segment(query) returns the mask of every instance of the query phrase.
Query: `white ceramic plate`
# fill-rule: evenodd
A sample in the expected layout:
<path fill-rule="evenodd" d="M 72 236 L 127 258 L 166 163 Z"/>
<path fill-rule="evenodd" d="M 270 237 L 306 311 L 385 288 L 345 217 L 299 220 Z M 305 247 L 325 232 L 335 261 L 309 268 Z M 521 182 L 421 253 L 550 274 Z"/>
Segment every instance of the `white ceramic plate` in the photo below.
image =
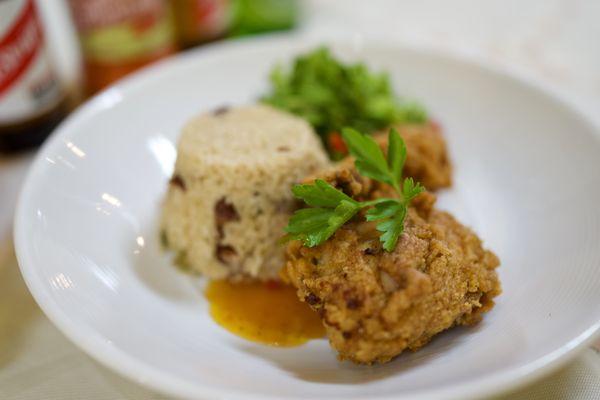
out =
<path fill-rule="evenodd" d="M 266 89 L 268 71 L 275 64 L 315 45 L 292 39 L 273 38 L 217 46 L 191 53 L 144 71 L 92 99 L 62 124 L 37 157 L 23 190 L 16 218 L 16 247 L 21 268 L 31 292 L 51 320 L 82 349 L 106 365 L 140 383 L 168 394 L 189 398 L 433 399 L 477 397 L 506 389 L 539 376 L 575 353 L 599 329 L 600 309 L 600 141 L 591 123 L 544 90 L 489 68 L 442 55 L 366 42 L 362 47 L 334 43 L 335 52 L 349 59 L 363 59 L 376 68 L 388 70 L 399 93 L 420 100 L 444 126 L 455 167 L 455 187 L 441 195 L 440 205 L 454 212 L 463 221 L 472 226 L 503 261 L 499 271 L 504 289 L 495 309 L 476 327 L 445 332 L 419 352 L 403 355 L 387 365 L 364 367 L 338 362 L 324 339 L 297 348 L 279 349 L 247 342 L 223 330 L 209 318 L 200 280 L 176 272 L 159 248 L 155 221 L 176 155 L 175 145 L 181 125 L 194 114 L 225 104 L 252 102 Z"/>

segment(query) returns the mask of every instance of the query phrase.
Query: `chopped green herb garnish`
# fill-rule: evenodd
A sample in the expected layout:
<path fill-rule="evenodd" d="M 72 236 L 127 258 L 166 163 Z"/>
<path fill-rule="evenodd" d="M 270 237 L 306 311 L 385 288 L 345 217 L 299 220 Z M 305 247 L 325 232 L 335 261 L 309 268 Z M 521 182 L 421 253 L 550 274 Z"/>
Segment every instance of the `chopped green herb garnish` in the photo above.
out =
<path fill-rule="evenodd" d="M 370 133 L 397 123 L 421 123 L 426 121 L 427 115 L 422 107 L 414 103 L 399 101 L 394 94 L 387 74 L 371 72 L 363 63 L 344 64 L 333 57 L 327 48 L 322 47 L 296 59 L 290 71 L 286 71 L 280 66 L 274 68 L 271 74 L 272 89 L 270 94 L 264 97 L 262 101 L 295 114 L 307 120 L 328 145 L 328 135 L 341 131 L 342 127 L 351 126 L 362 132 Z"/>
<path fill-rule="evenodd" d="M 355 166 L 360 174 L 391 186 L 397 194 L 399 198 L 383 198 L 360 202 L 353 199 L 323 180 L 317 179 L 314 183 L 295 185 L 292 190 L 296 197 L 303 200 L 310 207 L 296 211 L 285 229 L 289 240 L 301 240 L 306 247 L 314 247 L 326 241 L 343 225 L 364 208 L 370 207 L 366 214 L 366 221 L 380 221 L 375 228 L 382 233 L 380 240 L 385 250 L 390 252 L 394 249 L 403 230 L 409 202 L 425 189 L 411 178 L 406 178 L 402 183 L 402 171 L 406 158 L 406 147 L 403 140 L 395 129 L 389 131 L 387 159 L 375 141 L 370 137 L 350 128 L 344 128 L 342 135 L 351 155 L 355 157 Z"/>

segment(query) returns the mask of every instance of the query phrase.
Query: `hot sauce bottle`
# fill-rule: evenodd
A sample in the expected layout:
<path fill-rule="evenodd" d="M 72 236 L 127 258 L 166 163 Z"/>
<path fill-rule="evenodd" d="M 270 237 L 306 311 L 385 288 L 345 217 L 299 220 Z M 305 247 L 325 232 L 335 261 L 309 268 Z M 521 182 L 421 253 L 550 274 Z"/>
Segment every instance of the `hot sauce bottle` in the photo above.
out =
<path fill-rule="evenodd" d="M 177 24 L 176 24 L 179 41 L 183 47 L 189 47 L 208 42 L 224 37 L 228 32 L 234 19 L 234 8 L 235 2 L 232 0 L 172 0 L 174 8 Z"/>
<path fill-rule="evenodd" d="M 57 76 L 53 70 L 47 50 L 41 22 L 34 0 L 0 0 L 0 152 L 11 152 L 39 145 L 67 113 L 67 96 Z"/>
<path fill-rule="evenodd" d="M 87 94 L 93 94 L 123 76 L 147 64 L 176 52 L 176 40 L 170 3 L 162 0 L 68 0 L 78 32 L 83 55 Z"/>

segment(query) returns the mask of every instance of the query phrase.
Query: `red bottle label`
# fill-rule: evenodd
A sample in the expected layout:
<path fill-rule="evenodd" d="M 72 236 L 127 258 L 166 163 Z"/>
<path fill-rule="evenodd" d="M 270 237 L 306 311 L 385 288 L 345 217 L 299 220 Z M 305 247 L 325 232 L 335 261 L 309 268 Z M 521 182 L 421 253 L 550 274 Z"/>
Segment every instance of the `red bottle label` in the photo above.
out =
<path fill-rule="evenodd" d="M 68 0 L 79 32 L 87 32 L 137 20 L 147 20 L 151 24 L 156 20 L 160 19 L 165 13 L 165 2 L 162 0 L 131 0 L 127 1 L 119 0 Z"/>
<path fill-rule="evenodd" d="M 43 44 L 43 36 L 33 0 L 28 0 L 24 8 L 0 40 L 0 96 L 7 92 L 20 78 L 29 68 Z"/>
<path fill-rule="evenodd" d="M 20 123 L 49 111 L 61 100 L 62 92 L 46 51 L 42 22 L 38 15 L 34 0 L 0 0 L 0 125 Z"/>

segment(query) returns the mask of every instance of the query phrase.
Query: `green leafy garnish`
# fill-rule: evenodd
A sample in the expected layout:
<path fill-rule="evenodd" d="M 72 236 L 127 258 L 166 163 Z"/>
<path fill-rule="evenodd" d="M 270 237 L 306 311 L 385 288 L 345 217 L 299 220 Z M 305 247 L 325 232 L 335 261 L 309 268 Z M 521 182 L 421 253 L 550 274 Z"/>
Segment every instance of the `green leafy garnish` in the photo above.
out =
<path fill-rule="evenodd" d="M 350 128 L 346 128 L 341 132 L 351 155 L 355 157 L 355 165 L 358 171 L 362 175 L 387 184 L 394 188 L 398 198 L 384 198 L 368 201 L 359 202 L 319 178 L 314 183 L 295 185 L 292 190 L 294 195 L 311 207 L 298 210 L 294 213 L 285 229 L 288 240 L 301 240 L 306 247 L 313 247 L 321 244 L 331 237 L 339 228 L 355 216 L 361 209 L 369 208 L 365 217 L 367 221 L 379 221 L 375 228 L 381 232 L 380 240 L 384 249 L 389 252 L 394 249 L 403 230 L 409 202 L 425 189 L 411 178 L 402 179 L 402 171 L 406 158 L 406 147 L 403 140 L 395 129 L 390 130 L 388 139 L 387 160 L 378 144 L 370 137 Z"/>
<path fill-rule="evenodd" d="M 345 64 L 334 58 L 327 48 L 322 47 L 297 58 L 290 71 L 286 71 L 279 66 L 273 69 L 270 77 L 272 88 L 271 93 L 264 97 L 262 101 L 295 114 L 307 120 L 315 129 L 325 142 L 329 134 L 340 131 L 343 127 L 352 126 L 362 132 L 369 133 L 397 123 L 423 123 L 428 118 L 422 107 L 414 103 L 399 101 L 394 94 L 387 74 L 371 72 L 363 63 Z"/>

